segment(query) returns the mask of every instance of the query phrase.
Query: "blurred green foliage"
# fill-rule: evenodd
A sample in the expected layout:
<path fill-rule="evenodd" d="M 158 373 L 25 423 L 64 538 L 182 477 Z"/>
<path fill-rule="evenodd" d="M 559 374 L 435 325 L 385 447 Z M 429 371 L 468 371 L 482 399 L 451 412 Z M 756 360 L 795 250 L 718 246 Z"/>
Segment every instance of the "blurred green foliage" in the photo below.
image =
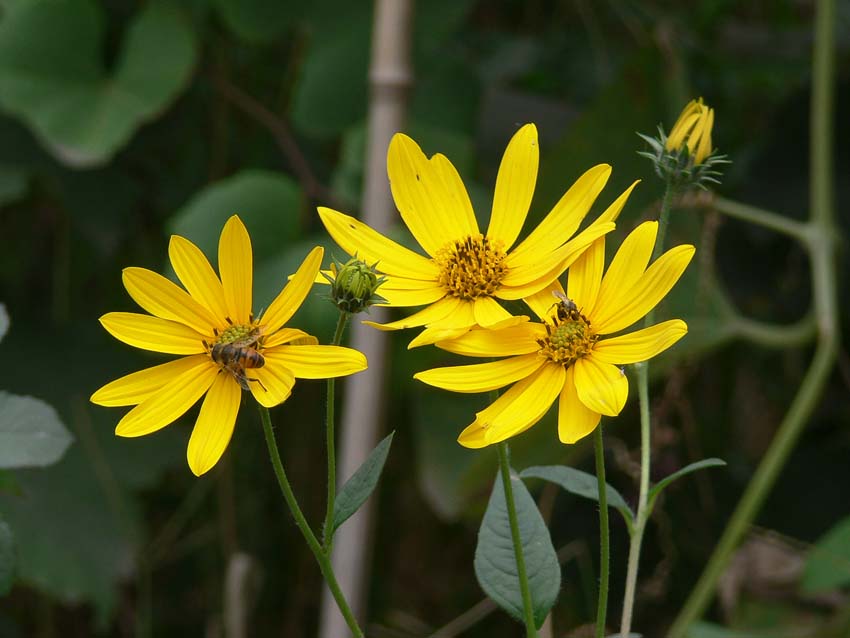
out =
<path fill-rule="evenodd" d="M 0 255 L 0 297 L 12 321 L 1 347 L 0 389 L 50 403 L 76 440 L 56 465 L 0 475 L 0 593 L 15 583 L 0 603 L 0 636 L 219 636 L 227 559 L 238 549 L 258 558 L 265 579 L 251 618 L 252 635 L 314 636 L 320 577 L 279 500 L 255 414 L 244 410 L 222 466 L 199 480 L 190 475 L 183 455 L 195 411 L 153 436 L 130 440 L 113 437 L 120 410 L 92 407 L 87 397 L 105 382 L 163 359 L 124 347 L 99 328 L 96 317 L 111 310 L 136 310 L 119 283 L 122 268 L 133 264 L 166 273 L 167 236 L 179 232 L 211 255 L 224 218 L 238 212 L 251 232 L 255 250 L 255 307 L 265 306 L 311 247 L 319 243 L 335 254 L 313 210 L 322 203 L 356 214 L 362 187 L 372 10 L 369 2 L 201 0 L 180 3 L 77 0 L 2 0 L 0 12 L 0 214 L 5 248 Z M 660 190 L 635 134 L 669 124 L 689 98 L 701 95 L 716 109 L 715 144 L 733 160 L 720 191 L 726 196 L 802 219 L 807 205 L 807 116 L 812 4 L 795 2 L 588 2 L 435 0 L 416 4 L 413 42 L 415 77 L 406 129 L 428 153 L 443 152 L 458 166 L 482 223 L 486 222 L 500 153 L 518 124 L 536 121 L 542 139 L 539 183 L 526 231 L 545 214 L 577 176 L 598 161 L 615 168 L 596 213 L 635 179 L 643 179 L 621 217 L 619 236 L 656 212 Z M 687 318 L 692 332 L 656 369 L 656 479 L 708 455 L 725 458 L 730 467 L 686 477 L 659 500 L 646 543 L 637 624 L 647 636 L 659 635 L 687 594 L 806 368 L 807 350 L 769 351 L 739 341 L 730 321 L 737 313 L 787 324 L 805 315 L 809 293 L 804 254 L 785 238 L 700 210 L 676 212 L 669 241 L 695 243 L 699 256 L 660 314 Z M 394 337 L 388 420 L 397 435 L 382 480 L 369 636 L 424 635 L 480 601 L 472 564 L 475 536 L 495 469 L 495 454 L 458 447 L 454 439 L 487 398 L 448 395 L 412 382 L 412 372 L 457 359 L 433 348 L 407 352 L 407 334 Z M 847 514 L 844 486 L 850 481 L 846 355 L 844 363 L 758 523 L 794 540 L 799 555 Z M 572 547 L 554 616 L 560 634 L 591 620 L 597 512 L 580 498 L 542 489 L 555 548 Z M 320 521 L 324 490 L 320 383 L 299 382 L 292 399 L 273 413 L 287 470 L 310 521 Z M 771 599 L 756 581 L 735 594 L 717 624 L 769 631 L 800 615 L 831 631 L 847 615 L 846 579 L 829 583 L 830 596 L 813 601 L 794 587 Z M 590 468 L 590 445 L 558 446 L 552 414 L 512 444 L 517 468 L 554 462 Z M 609 481 L 633 504 L 638 411 L 633 403 L 608 427 Z M 328 341 L 336 318 L 318 288 L 292 322 Z M 848 112 L 848 9 L 844 2 L 839 15 L 839 114 Z M 836 163 L 842 228 L 848 224 L 848 146 L 838 145 Z M 464 635 L 514 636 L 517 628 L 493 613 Z M 614 521 L 614 557 L 625 556 L 626 532 Z M 835 533 L 829 544 L 847 557 L 848 535 Z M 614 571 L 611 613 L 615 619 L 621 577 Z M 848 139 L 847 118 L 838 116 L 837 138 Z M 818 567 L 813 557 L 806 573 L 810 584 Z M 711 626 L 700 635 L 734 635 Z"/>

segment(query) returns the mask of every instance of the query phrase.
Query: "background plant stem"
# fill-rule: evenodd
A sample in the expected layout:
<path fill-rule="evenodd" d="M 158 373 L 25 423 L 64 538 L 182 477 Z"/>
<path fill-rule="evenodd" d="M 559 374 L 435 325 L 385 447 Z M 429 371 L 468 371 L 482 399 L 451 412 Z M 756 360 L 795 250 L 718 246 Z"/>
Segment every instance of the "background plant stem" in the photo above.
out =
<path fill-rule="evenodd" d="M 610 573 L 609 524 L 608 520 L 607 489 L 604 455 L 604 445 L 601 419 L 594 435 L 595 456 L 599 498 L 600 542 L 600 572 L 599 591 L 597 605 L 596 638 L 604 638 L 606 633 L 607 607 Z"/>
<path fill-rule="evenodd" d="M 531 595 L 527 577 L 523 551 L 522 540 L 520 534 L 511 480 L 510 466 L 508 446 L 507 442 L 499 442 L 498 450 L 500 470 L 513 543 L 523 607 L 527 638 L 536 638 L 537 634 L 534 619 Z"/>
<path fill-rule="evenodd" d="M 281 491 L 298 527 L 318 562 L 322 574 L 350 630 L 356 638 L 363 638 L 364 636 L 339 586 L 328 556 L 325 552 L 311 529 L 298 504 L 287 477 L 280 456 L 268 409 L 263 406 L 259 407 L 264 433 L 271 460 Z"/>
<path fill-rule="evenodd" d="M 810 209 L 807 230 L 803 237 L 811 259 L 814 309 L 818 333 L 817 347 L 811 364 L 785 418 L 747 488 L 695 588 L 668 633 L 668 638 L 683 638 L 693 622 L 701 617 L 713 597 L 717 583 L 733 552 L 747 531 L 782 469 L 820 398 L 834 364 L 839 346 L 835 249 L 832 155 L 833 149 L 833 106 L 835 5 L 833 0 L 820 0 L 817 5 L 814 40 L 812 101 L 810 127 Z"/>
<path fill-rule="evenodd" d="M 323 530 L 323 550 L 329 556 L 332 550 L 334 530 L 333 529 L 333 517 L 335 501 L 336 483 L 336 465 L 334 412 L 335 396 L 335 377 L 327 378 L 326 430 L 327 460 L 328 479 L 327 490 L 327 504 L 326 515 Z M 331 345 L 339 345 L 349 317 L 349 313 L 340 311 L 334 336 Z"/>

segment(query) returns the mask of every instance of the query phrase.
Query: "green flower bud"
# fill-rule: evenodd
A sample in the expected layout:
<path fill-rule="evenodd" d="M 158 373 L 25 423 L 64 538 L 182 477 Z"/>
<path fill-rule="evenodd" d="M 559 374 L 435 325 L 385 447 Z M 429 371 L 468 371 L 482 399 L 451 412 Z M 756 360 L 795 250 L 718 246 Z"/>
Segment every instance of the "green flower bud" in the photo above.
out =
<path fill-rule="evenodd" d="M 351 314 L 359 313 L 376 303 L 386 303 L 385 299 L 376 294 L 377 288 L 387 280 L 376 272 L 377 263 L 371 266 L 355 257 L 348 260 L 344 265 L 335 261 L 330 265 L 331 274 L 322 273 L 331 285 L 330 299 L 341 311 Z"/>

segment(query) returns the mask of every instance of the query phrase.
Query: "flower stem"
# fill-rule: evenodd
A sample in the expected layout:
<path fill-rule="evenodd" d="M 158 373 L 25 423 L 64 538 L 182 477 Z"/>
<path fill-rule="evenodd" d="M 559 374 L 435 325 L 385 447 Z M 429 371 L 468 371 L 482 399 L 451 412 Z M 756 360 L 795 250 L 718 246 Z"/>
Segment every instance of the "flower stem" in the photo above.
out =
<path fill-rule="evenodd" d="M 644 362 L 634 365 L 637 370 L 641 428 L 641 466 L 638 508 L 635 523 L 631 534 L 627 570 L 621 625 L 621 638 L 628 638 L 630 633 L 640 555 L 643 535 L 647 518 L 647 502 L 649 487 L 650 465 L 650 414 L 648 390 L 648 364 Z"/>
<path fill-rule="evenodd" d="M 600 575 L 596 627 L 596 638 L 604 638 L 606 631 L 607 603 L 608 597 L 610 570 L 609 534 L 607 495 L 607 487 L 605 471 L 602 425 L 601 421 L 596 430 L 594 439 L 596 467 L 599 497 L 600 518 Z"/>
<path fill-rule="evenodd" d="M 498 445 L 499 462 L 503 487 L 513 543 L 523 607 L 527 638 L 537 638 L 537 634 L 534 619 L 531 596 L 527 576 L 513 492 L 511 481 L 508 444 L 501 441 Z"/>
<path fill-rule="evenodd" d="M 325 581 L 335 600 L 342 615 L 355 638 L 364 638 L 363 632 L 360 628 L 339 586 L 328 555 L 323 551 L 322 547 L 311 529 L 298 504 L 287 477 L 280 456 L 268 409 L 263 406 L 259 406 L 265 437 L 271 460 L 281 491 L 298 527 L 315 557 Z"/>
<path fill-rule="evenodd" d="M 328 473 L 327 484 L 327 501 L 326 514 L 323 529 L 323 550 L 328 556 L 332 553 L 333 539 L 333 519 L 335 503 L 336 482 L 335 431 L 334 405 L 335 401 L 335 377 L 327 378 L 326 421 L 327 469 Z M 349 317 L 348 312 L 340 312 L 334 336 L 331 345 L 339 345 Z"/>
<path fill-rule="evenodd" d="M 651 423 L 648 388 L 649 368 L 648 361 L 634 365 L 637 371 L 641 427 L 641 453 L 639 499 L 635 523 L 631 533 L 621 625 L 621 638 L 628 638 L 631 626 L 642 542 L 647 521 L 649 517 L 648 508 L 648 498 L 651 464 Z M 676 188 L 669 179 L 666 184 L 659 215 L 659 226 L 652 257 L 653 262 L 662 254 L 673 200 L 676 194 Z M 655 308 L 646 314 L 645 326 L 652 326 L 655 318 Z"/>

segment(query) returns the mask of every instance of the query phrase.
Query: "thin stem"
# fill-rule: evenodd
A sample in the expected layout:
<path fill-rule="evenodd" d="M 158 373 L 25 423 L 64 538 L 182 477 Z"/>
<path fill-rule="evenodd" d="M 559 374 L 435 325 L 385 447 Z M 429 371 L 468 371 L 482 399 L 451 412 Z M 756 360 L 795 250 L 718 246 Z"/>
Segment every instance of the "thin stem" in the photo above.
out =
<path fill-rule="evenodd" d="M 327 504 L 325 520 L 323 530 L 323 547 L 325 554 L 330 555 L 332 550 L 334 533 L 333 526 L 333 519 L 335 503 L 336 485 L 335 421 L 334 409 L 335 399 L 335 378 L 327 378 L 326 428 L 327 462 L 328 475 L 327 482 Z M 349 317 L 348 312 L 340 312 L 334 336 L 331 345 L 339 345 Z"/>
<path fill-rule="evenodd" d="M 715 197 L 712 201 L 712 208 L 730 217 L 764 227 L 800 240 L 804 240 L 808 232 L 806 224 L 777 214 L 773 212 L 755 207 L 721 197 Z"/>
<path fill-rule="evenodd" d="M 630 541 L 623 609 L 621 623 L 621 638 L 627 638 L 630 634 L 643 534 L 648 516 L 647 511 L 650 471 L 650 447 L 651 443 L 650 430 L 650 412 L 648 388 L 648 364 L 644 362 L 635 366 L 637 372 L 641 427 L 641 467 L 639 497 L 637 514 Z"/>
<path fill-rule="evenodd" d="M 268 409 L 263 406 L 259 407 L 264 433 L 271 460 L 280 489 L 298 527 L 315 557 L 325 581 L 335 600 L 342 615 L 355 638 L 364 638 L 363 632 L 360 628 L 339 586 L 328 556 L 325 552 L 311 529 L 298 504 L 287 477 L 280 456 Z"/>
<path fill-rule="evenodd" d="M 665 190 L 662 199 L 658 222 L 658 230 L 655 244 L 652 255 L 652 261 L 654 261 L 662 254 L 671 212 L 672 203 L 677 194 L 677 189 L 669 179 L 665 186 Z M 652 323 L 648 319 L 647 324 Z"/>
<path fill-rule="evenodd" d="M 511 479 L 508 446 L 507 442 L 500 442 L 498 446 L 499 462 L 513 544 L 523 606 L 527 638 L 536 638 L 537 634 L 534 619 L 532 601 L 527 576 L 513 492 Z"/>
<path fill-rule="evenodd" d="M 811 415 L 817 406 L 835 362 L 839 346 L 835 244 L 832 157 L 834 142 L 832 133 L 833 127 L 835 0 L 819 0 L 815 20 L 812 99 L 810 129 L 810 192 L 809 231 L 803 242 L 809 252 L 812 265 L 813 299 L 818 341 L 813 360 L 781 425 L 756 471 L 695 588 L 668 633 L 668 638 L 683 638 L 692 623 L 702 615 L 712 598 L 719 578 L 733 552 L 751 524 L 785 464 Z"/>
<path fill-rule="evenodd" d="M 609 587 L 610 569 L 609 531 L 607 497 L 607 487 L 605 471 L 603 435 L 601 421 L 596 429 L 594 438 L 595 456 L 599 498 L 600 540 L 600 571 L 599 592 L 597 605 L 596 638 L 604 638 L 606 633 L 607 604 Z"/>

